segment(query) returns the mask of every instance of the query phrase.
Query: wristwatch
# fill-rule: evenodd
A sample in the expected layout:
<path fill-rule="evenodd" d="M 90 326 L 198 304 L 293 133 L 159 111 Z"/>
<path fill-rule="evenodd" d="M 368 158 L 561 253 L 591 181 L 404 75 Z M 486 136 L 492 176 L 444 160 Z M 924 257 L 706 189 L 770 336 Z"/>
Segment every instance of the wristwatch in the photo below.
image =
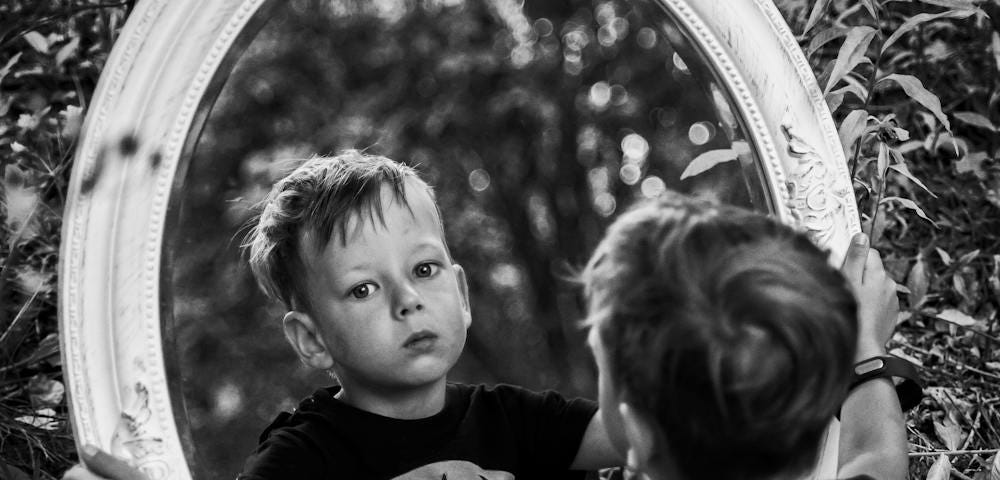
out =
<path fill-rule="evenodd" d="M 853 390 L 857 386 L 867 381 L 878 378 L 887 378 L 894 382 L 896 391 L 903 411 L 907 411 L 919 404 L 923 395 L 922 382 L 915 366 L 910 362 L 894 355 L 884 355 L 870 358 L 854 364 L 854 375 L 849 390 Z M 894 377 L 901 380 L 896 382 Z"/>

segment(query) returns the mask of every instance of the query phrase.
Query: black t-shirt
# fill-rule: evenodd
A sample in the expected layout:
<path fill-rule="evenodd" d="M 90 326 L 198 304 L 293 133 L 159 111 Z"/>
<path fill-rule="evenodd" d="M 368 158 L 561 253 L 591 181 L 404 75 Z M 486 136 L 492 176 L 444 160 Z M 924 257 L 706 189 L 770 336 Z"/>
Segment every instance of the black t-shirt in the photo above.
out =
<path fill-rule="evenodd" d="M 257 449 L 247 460 L 239 480 L 302 478 L 385 480 L 446 479 L 450 480 L 569 479 L 583 478 L 583 473 L 568 470 L 578 450 L 587 427 L 597 408 L 596 402 L 581 399 L 567 400 L 555 392 L 534 393 L 520 387 L 501 385 L 494 387 L 448 384 L 445 407 L 438 414 L 424 419 L 404 420 L 389 418 L 355 408 L 334 398 L 340 387 L 322 389 L 303 401 L 294 414 L 282 413 L 261 436 Z"/>

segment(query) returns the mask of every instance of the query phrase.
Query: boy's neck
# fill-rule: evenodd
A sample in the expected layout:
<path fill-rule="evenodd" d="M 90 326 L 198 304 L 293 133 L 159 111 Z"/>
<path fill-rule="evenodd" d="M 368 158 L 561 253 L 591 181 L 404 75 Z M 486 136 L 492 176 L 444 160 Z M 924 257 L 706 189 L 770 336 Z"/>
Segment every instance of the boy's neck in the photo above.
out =
<path fill-rule="evenodd" d="M 446 379 L 442 378 L 436 382 L 423 386 L 405 389 L 374 389 L 344 381 L 340 390 L 334 397 L 339 400 L 356 408 L 387 417 L 399 419 L 418 419 L 430 417 L 440 412 L 444 407 L 445 401 Z"/>

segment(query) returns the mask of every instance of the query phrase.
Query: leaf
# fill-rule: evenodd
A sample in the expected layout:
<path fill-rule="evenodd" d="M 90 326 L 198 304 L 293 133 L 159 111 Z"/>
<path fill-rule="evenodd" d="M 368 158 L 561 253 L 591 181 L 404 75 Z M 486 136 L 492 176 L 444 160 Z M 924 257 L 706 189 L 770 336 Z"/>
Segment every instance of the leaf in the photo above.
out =
<path fill-rule="evenodd" d="M 824 89 L 824 94 L 828 93 L 846 74 L 853 70 L 856 66 L 864 61 L 868 60 L 865 55 L 870 44 L 876 32 L 872 27 L 864 26 L 853 27 L 847 34 L 847 37 L 840 49 L 830 76 Z"/>
<path fill-rule="evenodd" d="M 850 150 L 853 146 L 854 142 L 858 140 L 865 128 L 870 117 L 869 113 L 865 110 L 861 109 L 857 109 L 849 113 L 842 122 L 838 131 L 845 153 L 849 156 L 851 155 Z"/>
<path fill-rule="evenodd" d="M 56 430 L 60 428 L 60 423 L 56 418 L 56 412 L 51 408 L 43 408 L 36 411 L 36 415 L 26 416 L 21 416 L 14 419 L 16 421 L 30 425 L 36 428 L 47 430 Z"/>
<path fill-rule="evenodd" d="M 29 31 L 22 36 L 29 44 L 33 48 L 40 53 L 47 54 L 49 53 L 49 42 L 44 36 L 37 32 L 33 31 Z"/>
<path fill-rule="evenodd" d="M 80 37 L 73 37 L 67 44 L 60 48 L 55 57 L 55 61 L 57 66 L 61 66 L 67 59 L 75 53 L 79 46 L 80 42 Z"/>
<path fill-rule="evenodd" d="M 872 17 L 877 25 L 879 21 L 877 10 L 872 0 L 862 0 L 862 3 Z"/>
<path fill-rule="evenodd" d="M 813 36 L 806 50 L 807 56 L 811 56 L 820 48 L 831 41 L 843 36 L 847 33 L 848 29 L 840 26 L 832 26 L 821 31 Z"/>
<path fill-rule="evenodd" d="M 867 98 L 868 94 L 865 87 L 851 77 L 845 77 L 844 81 L 848 81 L 848 85 L 833 91 L 832 94 L 841 93 L 841 94 L 852 93 L 861 101 L 863 101 Z"/>
<path fill-rule="evenodd" d="M 65 387 L 61 382 L 52 379 L 43 374 L 39 374 L 30 378 L 27 386 L 30 402 L 34 408 L 54 407 L 62 403 L 65 392 Z"/>
<path fill-rule="evenodd" d="M 945 132 L 939 135 L 935 141 L 932 136 L 928 135 L 926 139 L 928 143 L 933 142 L 933 146 L 925 148 L 929 151 L 935 153 L 943 147 L 950 146 L 955 153 L 956 158 L 960 157 L 969 150 L 968 142 L 967 142 L 962 138 L 956 137 L 949 132 Z M 934 117 L 930 114 L 926 114 L 929 116 Z"/>
<path fill-rule="evenodd" d="M 941 454 L 930 468 L 927 475 L 926 480 L 949 480 L 952 468 L 950 461 L 947 455 Z"/>
<path fill-rule="evenodd" d="M 981 3 L 986 0 L 919 0 L 922 2 L 928 4 L 947 8 L 962 9 L 977 9 L 976 4 Z"/>
<path fill-rule="evenodd" d="M 916 261 L 907 276 L 906 285 L 910 292 L 909 297 L 909 303 L 910 309 L 915 310 L 923 303 L 927 293 L 929 281 L 929 276 L 926 262 L 922 253 L 917 256 Z"/>
<path fill-rule="evenodd" d="M 960 264 L 968 264 L 973 260 L 978 257 L 981 252 L 979 248 L 968 253 L 964 254 L 956 261 Z"/>
<path fill-rule="evenodd" d="M 826 10 L 831 1 L 832 0 L 816 0 L 812 10 L 807 20 L 803 33 L 803 35 L 809 31 L 818 21 Z"/>
<path fill-rule="evenodd" d="M 83 115 L 83 110 L 81 107 L 73 105 L 69 105 L 59 114 L 62 119 L 62 128 L 61 133 L 64 137 L 73 138 L 78 134 L 82 125 Z"/>
<path fill-rule="evenodd" d="M 925 148 L 923 141 L 919 140 L 910 140 L 899 145 L 897 148 L 901 154 L 906 154 L 920 149 Z"/>
<path fill-rule="evenodd" d="M 717 149 L 704 152 L 691 161 L 680 176 L 681 180 L 698 175 L 714 167 L 719 164 L 738 159 L 738 154 L 736 150 L 730 149 Z"/>
<path fill-rule="evenodd" d="M 937 198 L 937 196 L 917 178 L 909 171 L 907 165 L 902 160 L 901 154 L 900 154 L 894 149 L 890 149 L 890 153 L 894 157 L 899 155 L 897 163 L 892 164 L 889 168 L 901 174 L 912 182 L 914 183 L 930 194 L 932 197 Z"/>
<path fill-rule="evenodd" d="M 889 163 L 889 147 L 885 143 L 879 142 L 878 145 L 877 170 L 879 179 L 884 179 L 888 169 Z"/>
<path fill-rule="evenodd" d="M 923 210 L 912 200 L 894 196 L 883 198 L 880 204 L 889 203 L 897 203 L 907 209 L 914 211 L 919 216 L 933 225 L 938 228 L 937 224 L 927 216 Z"/>
<path fill-rule="evenodd" d="M 42 339 L 39 343 L 36 349 L 24 362 L 30 365 L 41 362 L 45 362 L 53 366 L 59 366 L 61 363 L 59 339 L 57 333 L 51 333 Z"/>
<path fill-rule="evenodd" d="M 990 462 L 991 466 L 989 472 L 989 480 L 1000 480 L 1000 453 L 994 455 Z"/>
<path fill-rule="evenodd" d="M 5 181 L 0 183 L 4 187 L 0 197 L 0 201 L 6 208 L 7 214 L 5 221 L 8 231 L 13 233 L 8 240 L 11 246 L 23 238 L 34 236 L 35 222 L 32 221 L 36 210 L 41 204 L 40 194 L 33 188 L 9 183 Z"/>
<path fill-rule="evenodd" d="M 956 112 L 951 115 L 964 123 L 986 129 L 995 132 L 999 129 L 985 116 L 981 114 L 973 112 Z"/>
<path fill-rule="evenodd" d="M 831 113 L 837 111 L 842 104 L 845 96 L 842 91 L 835 91 L 829 93 L 825 95 L 825 99 L 828 107 Z"/>
<path fill-rule="evenodd" d="M 10 58 L 4 66 L 0 70 L 0 83 L 19 60 L 23 52 L 18 52 Z"/>
<path fill-rule="evenodd" d="M 994 63 L 999 73 L 1000 71 L 1000 32 L 994 31 L 992 35 L 990 47 L 992 51 L 993 55 Z"/>
<path fill-rule="evenodd" d="M 945 416 L 942 421 L 934 421 L 934 430 L 937 436 L 944 444 L 948 450 L 959 450 L 965 439 L 965 435 L 960 425 L 956 423 L 949 416 Z"/>
<path fill-rule="evenodd" d="M 942 110 L 939 98 L 924 87 L 919 79 L 911 75 L 891 74 L 877 81 L 878 85 L 888 81 L 894 82 L 900 86 L 909 97 L 931 111 L 934 115 L 944 126 L 950 132 L 951 130 L 950 123 L 947 117 Z"/>
<path fill-rule="evenodd" d="M 935 248 L 935 249 L 945 266 L 951 265 L 952 259 L 950 255 L 945 251 L 938 247 Z"/>
<path fill-rule="evenodd" d="M 923 362 L 919 359 L 913 356 L 906 353 L 902 348 L 896 348 L 889 351 L 888 353 L 895 356 L 902 358 L 918 366 L 923 367 Z"/>
<path fill-rule="evenodd" d="M 974 14 L 975 10 L 950 10 L 948 11 L 935 14 L 927 13 L 921 13 L 911 17 L 892 33 L 888 39 L 883 44 L 881 50 L 882 54 L 903 35 L 912 30 L 921 24 L 941 18 L 966 18 Z"/>
<path fill-rule="evenodd" d="M 956 309 L 945 309 L 936 315 L 937 318 L 964 327 L 970 327 L 976 324 L 977 322 L 974 318 Z"/>

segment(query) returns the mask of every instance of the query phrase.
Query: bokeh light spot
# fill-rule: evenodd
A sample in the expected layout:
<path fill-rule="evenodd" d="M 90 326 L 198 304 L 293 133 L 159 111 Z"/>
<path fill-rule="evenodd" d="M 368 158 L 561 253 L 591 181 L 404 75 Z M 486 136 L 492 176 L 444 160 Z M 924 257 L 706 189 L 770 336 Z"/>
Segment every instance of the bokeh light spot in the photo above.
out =
<path fill-rule="evenodd" d="M 605 108 L 611 100 L 611 88 L 607 82 L 601 81 L 592 85 L 589 94 L 589 102 L 595 107 L 599 109 Z"/>
<path fill-rule="evenodd" d="M 549 19 L 545 18 L 538 18 L 533 24 L 533 28 L 536 33 L 539 37 L 545 37 L 553 33 L 553 24 Z"/>
<path fill-rule="evenodd" d="M 474 169 L 469 175 L 468 180 L 471 188 L 477 192 L 481 192 L 485 190 L 490 186 L 491 180 L 489 173 L 483 169 Z"/>
<path fill-rule="evenodd" d="M 639 46 L 645 49 L 650 49 L 656 45 L 657 39 L 656 31 L 649 27 L 642 27 L 637 34 L 636 39 Z"/>
<path fill-rule="evenodd" d="M 534 52 L 531 45 L 520 45 L 514 49 L 511 55 L 511 62 L 515 68 L 522 68 L 528 65 L 534 58 Z"/>
<path fill-rule="evenodd" d="M 243 396 L 239 387 L 232 383 L 227 382 L 219 387 L 215 393 L 213 413 L 218 417 L 224 419 L 230 419 L 241 411 L 243 404 Z"/>
<path fill-rule="evenodd" d="M 499 287 L 514 288 L 520 285 L 522 281 L 521 272 L 516 266 L 504 263 L 494 267 L 490 273 L 490 278 L 492 283 Z"/>
<path fill-rule="evenodd" d="M 613 105 L 620 106 L 626 104 L 628 101 L 629 97 L 627 89 L 624 86 L 616 84 L 616 85 L 611 86 L 611 97 Z"/>
<path fill-rule="evenodd" d="M 602 216 L 607 217 L 613 214 L 616 208 L 616 200 L 610 193 L 601 193 L 595 197 L 594 202 L 595 211 Z"/>
<path fill-rule="evenodd" d="M 609 177 L 606 167 L 598 167 L 591 170 L 588 173 L 588 178 L 590 185 L 592 191 L 596 193 L 608 191 Z"/>
<path fill-rule="evenodd" d="M 663 194 L 666 190 L 666 186 L 664 182 L 661 178 L 654 176 L 649 176 L 642 181 L 640 188 L 641 193 L 647 198 L 653 198 Z"/>
<path fill-rule="evenodd" d="M 715 126 L 708 122 L 703 121 L 701 122 L 696 122 L 690 126 L 688 134 L 689 140 L 695 145 L 703 145 L 709 142 L 714 136 L 716 131 Z"/>
<path fill-rule="evenodd" d="M 638 165 L 632 163 L 621 166 L 619 173 L 620 179 L 627 185 L 633 185 L 637 183 L 641 175 L 641 170 Z"/>
<path fill-rule="evenodd" d="M 643 162 L 649 154 L 649 145 L 645 138 L 640 135 L 635 133 L 632 133 L 625 136 L 621 143 L 622 151 L 626 161 Z"/>
<path fill-rule="evenodd" d="M 610 47 L 614 45 L 617 39 L 617 35 L 614 29 L 610 25 L 606 25 L 599 28 L 597 35 L 599 43 L 604 47 Z"/>

